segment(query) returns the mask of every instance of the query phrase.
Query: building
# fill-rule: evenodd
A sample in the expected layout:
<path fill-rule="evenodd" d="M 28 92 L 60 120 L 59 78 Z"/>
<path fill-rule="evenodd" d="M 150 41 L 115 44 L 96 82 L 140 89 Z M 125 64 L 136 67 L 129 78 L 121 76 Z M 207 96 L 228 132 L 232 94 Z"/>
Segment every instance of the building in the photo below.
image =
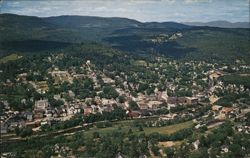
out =
<path fill-rule="evenodd" d="M 88 115 L 92 113 L 93 113 L 93 111 L 92 107 L 85 107 L 84 110 L 84 115 Z"/>
<path fill-rule="evenodd" d="M 167 103 L 172 104 L 187 104 L 191 105 L 192 104 L 197 104 L 198 102 L 198 98 L 192 97 L 168 97 L 167 102 Z"/>
<path fill-rule="evenodd" d="M 1 128 L 0 132 L 1 134 L 5 134 L 8 133 L 8 127 L 6 125 L 2 125 L 1 123 Z"/>
<path fill-rule="evenodd" d="M 40 100 L 35 102 L 35 108 L 33 109 L 38 110 L 44 110 L 45 111 L 49 106 L 48 100 L 46 99 L 44 100 Z"/>
<path fill-rule="evenodd" d="M 28 121 L 32 121 L 33 120 L 33 116 L 32 112 L 26 112 L 25 111 L 24 116 L 27 120 Z"/>
<path fill-rule="evenodd" d="M 218 105 L 213 105 L 212 108 L 213 111 L 218 111 L 222 110 L 223 107 Z"/>

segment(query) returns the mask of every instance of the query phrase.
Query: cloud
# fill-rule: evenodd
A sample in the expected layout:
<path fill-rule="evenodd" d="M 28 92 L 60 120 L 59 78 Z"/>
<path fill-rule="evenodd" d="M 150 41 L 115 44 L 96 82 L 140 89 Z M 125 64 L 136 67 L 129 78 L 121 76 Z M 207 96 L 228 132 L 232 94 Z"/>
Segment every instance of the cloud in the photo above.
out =
<path fill-rule="evenodd" d="M 2 2 L 1 12 L 15 13 L 17 14 L 39 16 L 44 17 L 48 16 L 69 15 L 87 15 L 111 17 L 125 17 L 142 21 L 199 21 L 228 20 L 233 22 L 238 21 L 249 21 L 249 0 L 179 0 L 111 0 L 73 0 L 69 1 L 59 0 L 18 0 L 20 1 L 12 0 Z"/>
<path fill-rule="evenodd" d="M 203 2 L 208 3 L 206 2 L 210 3 L 214 1 L 211 0 L 185 0 L 184 2 L 187 4 L 200 3 L 205 3 Z"/>

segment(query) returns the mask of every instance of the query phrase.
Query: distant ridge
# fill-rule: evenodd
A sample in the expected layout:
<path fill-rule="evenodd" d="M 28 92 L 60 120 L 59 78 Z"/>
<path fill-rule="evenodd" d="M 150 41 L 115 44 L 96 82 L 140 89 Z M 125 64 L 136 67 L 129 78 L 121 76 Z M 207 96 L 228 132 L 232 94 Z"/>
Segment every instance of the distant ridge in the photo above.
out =
<path fill-rule="evenodd" d="M 152 55 L 156 54 L 160 54 L 176 58 L 189 57 L 193 59 L 233 60 L 238 59 L 249 59 L 250 55 L 249 36 L 250 32 L 250 28 L 243 28 L 243 25 L 230 24 L 229 22 L 212 22 L 203 26 L 195 26 L 174 22 L 140 22 L 132 19 L 113 17 L 108 18 L 91 16 L 73 16 L 39 17 L 10 14 L 0 14 L 0 56 L 6 54 L 10 54 L 14 52 L 25 53 L 37 53 L 57 51 L 76 44 L 87 42 L 96 42 L 107 45 L 119 50 L 128 52 L 132 54 Z"/>
<path fill-rule="evenodd" d="M 226 21 L 213 21 L 209 22 L 204 22 L 206 23 L 200 22 L 184 22 L 183 24 L 194 26 L 206 26 L 213 27 L 228 28 L 250 28 L 250 23 L 248 22 L 237 22 L 233 23 Z"/>

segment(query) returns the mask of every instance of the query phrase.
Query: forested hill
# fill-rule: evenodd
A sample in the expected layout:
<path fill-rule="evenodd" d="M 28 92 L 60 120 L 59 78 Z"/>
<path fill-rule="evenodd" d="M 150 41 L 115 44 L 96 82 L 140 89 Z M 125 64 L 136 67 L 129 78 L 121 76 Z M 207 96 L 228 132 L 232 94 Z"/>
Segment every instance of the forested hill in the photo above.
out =
<path fill-rule="evenodd" d="M 190 26 L 173 22 L 165 22 L 161 23 L 155 22 L 151 22 L 143 23 L 135 20 L 123 18 L 110 18 L 83 16 L 63 16 L 43 18 L 10 14 L 0 14 L 0 56 L 12 53 L 29 53 L 49 51 L 62 49 L 72 44 L 93 41 L 108 45 L 120 50 L 138 54 L 161 54 L 178 58 L 185 57 L 190 57 L 198 59 L 232 60 L 239 59 L 250 59 L 250 29 L 228 28 L 204 27 Z"/>
<path fill-rule="evenodd" d="M 198 22 L 187 22 L 183 24 L 194 26 L 207 26 L 214 27 L 229 28 L 250 28 L 250 23 L 248 22 L 237 22 L 233 23 L 226 21 L 213 21 L 209 22 L 204 22 L 206 23 Z"/>

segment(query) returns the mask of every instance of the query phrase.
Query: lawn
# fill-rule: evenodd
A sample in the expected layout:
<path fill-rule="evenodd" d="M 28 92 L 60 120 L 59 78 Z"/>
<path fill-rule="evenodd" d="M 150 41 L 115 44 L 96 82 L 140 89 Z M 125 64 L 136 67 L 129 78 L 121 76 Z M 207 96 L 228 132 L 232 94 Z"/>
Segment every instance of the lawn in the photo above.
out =
<path fill-rule="evenodd" d="M 118 130 L 122 132 L 128 132 L 130 128 L 131 128 L 134 134 L 139 134 L 143 132 L 147 135 L 151 134 L 152 133 L 157 132 L 161 134 L 171 134 L 182 129 L 188 128 L 192 127 L 193 124 L 192 121 L 188 121 L 183 123 L 176 124 L 162 127 L 143 127 L 144 131 L 138 131 L 140 130 L 136 127 L 133 127 L 132 124 L 133 120 L 128 120 L 130 121 L 122 121 L 114 123 L 112 127 L 104 128 L 97 128 L 95 127 L 85 132 L 85 135 L 90 136 L 95 132 L 99 132 L 99 134 L 103 135 L 111 132 L 114 131 Z M 120 130 L 119 128 L 120 126 Z"/>
<path fill-rule="evenodd" d="M 135 66 L 147 66 L 147 62 L 143 60 L 131 60 L 130 63 Z"/>
<path fill-rule="evenodd" d="M 157 132 L 161 134 L 170 134 L 180 130 L 183 129 L 192 127 L 193 124 L 192 121 L 187 121 L 187 122 L 176 124 L 168 126 L 160 127 L 154 127 L 144 128 L 145 133 L 148 134 L 152 133 Z"/>

